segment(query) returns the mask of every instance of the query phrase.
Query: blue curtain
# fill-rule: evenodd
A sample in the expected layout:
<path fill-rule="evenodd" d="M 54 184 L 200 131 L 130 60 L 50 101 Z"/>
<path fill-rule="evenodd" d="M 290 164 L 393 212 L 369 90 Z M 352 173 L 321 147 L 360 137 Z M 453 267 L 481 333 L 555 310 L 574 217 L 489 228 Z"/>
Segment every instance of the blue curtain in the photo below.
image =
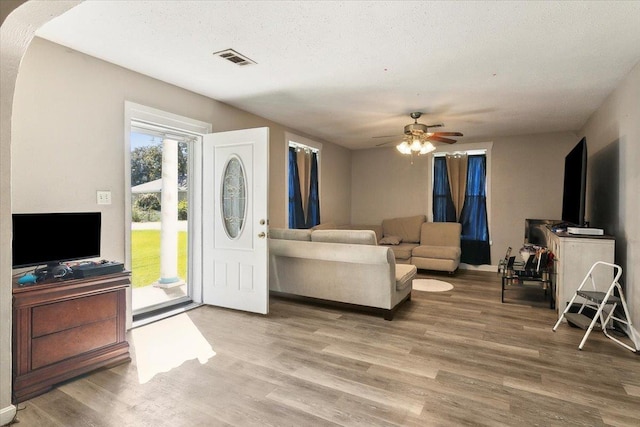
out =
<path fill-rule="evenodd" d="M 449 182 L 447 172 L 446 160 L 445 157 L 434 157 L 434 173 L 433 196 L 433 222 L 456 222 L 456 217 L 455 208 L 452 200 Z"/>
<path fill-rule="evenodd" d="M 299 174 L 298 169 L 296 151 L 292 146 L 289 150 L 289 228 L 295 229 L 300 228 L 306 228 L 301 195 Z"/>
<path fill-rule="evenodd" d="M 320 224 L 320 210 L 318 184 L 318 164 L 317 153 L 313 152 L 311 156 L 310 188 L 309 190 L 307 220 L 306 224 L 307 228 L 310 228 L 319 224 Z"/>
<path fill-rule="evenodd" d="M 460 222 L 462 226 L 461 249 L 462 249 L 461 262 L 473 265 L 490 264 L 490 253 L 489 238 L 486 203 L 486 155 L 472 155 L 468 157 L 468 163 L 467 182 L 465 200 L 461 215 Z"/>

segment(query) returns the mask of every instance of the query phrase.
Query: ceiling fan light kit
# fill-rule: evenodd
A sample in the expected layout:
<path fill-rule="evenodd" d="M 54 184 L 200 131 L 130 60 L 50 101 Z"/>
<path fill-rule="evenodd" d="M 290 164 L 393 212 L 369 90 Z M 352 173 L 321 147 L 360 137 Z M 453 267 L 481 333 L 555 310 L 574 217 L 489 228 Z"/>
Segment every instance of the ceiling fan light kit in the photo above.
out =
<path fill-rule="evenodd" d="M 396 148 L 400 153 L 405 154 L 419 154 L 417 155 L 427 154 L 435 150 L 435 146 L 430 142 L 426 140 L 422 141 L 420 137 L 409 136 L 411 137 L 405 137 L 404 141 L 396 146 Z"/>
<path fill-rule="evenodd" d="M 422 112 L 414 112 L 409 115 L 415 122 L 404 126 L 404 134 L 403 141 L 395 147 L 401 154 L 411 155 L 415 154 L 420 155 L 427 154 L 433 152 L 436 148 L 430 141 L 434 141 L 451 144 L 457 141 L 444 136 L 464 136 L 459 132 L 428 132 L 429 128 L 440 127 L 444 126 L 443 124 L 427 125 L 419 123 L 416 120 L 421 117 Z M 385 145 L 386 143 L 378 145 Z"/>

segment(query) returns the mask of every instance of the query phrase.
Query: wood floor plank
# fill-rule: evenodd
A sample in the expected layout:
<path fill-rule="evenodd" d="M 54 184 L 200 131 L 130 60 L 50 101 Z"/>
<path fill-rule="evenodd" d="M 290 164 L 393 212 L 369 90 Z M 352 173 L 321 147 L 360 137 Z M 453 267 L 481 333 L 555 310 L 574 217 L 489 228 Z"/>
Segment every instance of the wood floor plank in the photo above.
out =
<path fill-rule="evenodd" d="M 14 419 L 17 422 L 22 426 L 56 427 L 63 427 L 67 424 L 61 421 L 56 421 L 46 409 L 41 409 L 35 402 L 31 402 L 27 405 L 22 403 L 17 405 L 17 413 Z"/>
<path fill-rule="evenodd" d="M 321 385 L 325 387 L 334 389 L 372 401 L 380 405 L 384 405 L 396 408 L 401 412 L 408 412 L 416 414 L 420 414 L 422 410 L 424 402 L 420 399 L 413 398 L 408 396 L 399 395 L 387 392 L 385 389 L 371 386 L 355 381 L 330 375 L 323 371 L 309 368 L 301 368 L 292 373 L 293 376 Z"/>
<path fill-rule="evenodd" d="M 267 398 L 283 405 L 297 409 L 317 418 L 317 425 L 344 425 L 347 423 L 351 425 L 366 426 L 372 425 L 369 419 L 362 420 L 358 417 L 354 417 L 351 413 L 340 410 L 336 408 L 336 404 L 339 398 L 330 402 L 326 402 L 326 393 L 320 390 L 311 390 L 306 387 L 302 388 L 289 384 L 284 387 L 278 388 L 269 394 Z"/>
<path fill-rule="evenodd" d="M 506 303 L 500 303 L 500 278 L 495 273 L 460 271 L 453 276 L 419 271 L 419 277 L 446 281 L 455 285 L 452 291 L 437 293 L 412 291 L 412 298 L 397 311 L 393 321 L 385 321 L 379 314 L 276 297 L 271 298 L 269 314 L 265 316 L 206 306 L 184 313 L 216 354 L 207 360 L 187 359 L 165 372 L 157 372 L 142 385 L 138 373 L 150 362 L 136 359 L 136 343 L 131 340 L 132 362 L 87 374 L 19 405 L 18 427 L 64 427 L 289 426 L 561 426 L 640 426 L 640 357 L 608 340 L 601 332 L 593 332 L 582 351 L 576 349 L 585 331 L 562 324 L 555 333 L 551 330 L 557 317 L 542 293 L 510 291 Z M 172 348 L 165 343 L 157 348 Z"/>
<path fill-rule="evenodd" d="M 437 363 L 430 363 L 426 360 L 412 354 L 404 356 L 389 354 L 380 354 L 375 347 L 371 347 L 353 344 L 347 345 L 333 344 L 322 350 L 328 353 L 369 363 L 397 369 L 401 371 L 429 378 L 435 378 L 439 368 Z"/>

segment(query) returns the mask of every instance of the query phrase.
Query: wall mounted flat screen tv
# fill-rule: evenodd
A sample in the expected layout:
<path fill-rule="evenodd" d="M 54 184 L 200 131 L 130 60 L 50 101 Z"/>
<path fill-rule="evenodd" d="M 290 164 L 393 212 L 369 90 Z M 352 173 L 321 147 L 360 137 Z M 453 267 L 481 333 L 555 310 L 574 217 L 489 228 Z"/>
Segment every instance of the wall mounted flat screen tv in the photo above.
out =
<path fill-rule="evenodd" d="M 586 139 L 584 136 L 579 142 L 565 157 L 564 176 L 562 213 L 562 221 L 570 225 L 581 227 L 585 226 L 586 189 L 587 173 L 587 150 Z"/>
<path fill-rule="evenodd" d="M 12 216 L 13 227 L 12 248 L 12 264 L 13 268 L 45 265 L 54 266 L 63 262 L 98 257 L 100 256 L 101 231 L 101 212 L 74 212 L 72 213 L 17 213 Z"/>

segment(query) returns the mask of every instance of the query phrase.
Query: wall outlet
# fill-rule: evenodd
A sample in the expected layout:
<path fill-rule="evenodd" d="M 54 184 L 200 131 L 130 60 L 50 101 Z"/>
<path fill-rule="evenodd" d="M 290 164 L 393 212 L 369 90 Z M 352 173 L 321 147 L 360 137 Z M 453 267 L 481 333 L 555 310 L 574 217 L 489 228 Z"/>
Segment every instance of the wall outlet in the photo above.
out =
<path fill-rule="evenodd" d="M 110 205 L 111 203 L 111 192 L 109 191 L 97 191 L 97 204 L 102 205 Z"/>

